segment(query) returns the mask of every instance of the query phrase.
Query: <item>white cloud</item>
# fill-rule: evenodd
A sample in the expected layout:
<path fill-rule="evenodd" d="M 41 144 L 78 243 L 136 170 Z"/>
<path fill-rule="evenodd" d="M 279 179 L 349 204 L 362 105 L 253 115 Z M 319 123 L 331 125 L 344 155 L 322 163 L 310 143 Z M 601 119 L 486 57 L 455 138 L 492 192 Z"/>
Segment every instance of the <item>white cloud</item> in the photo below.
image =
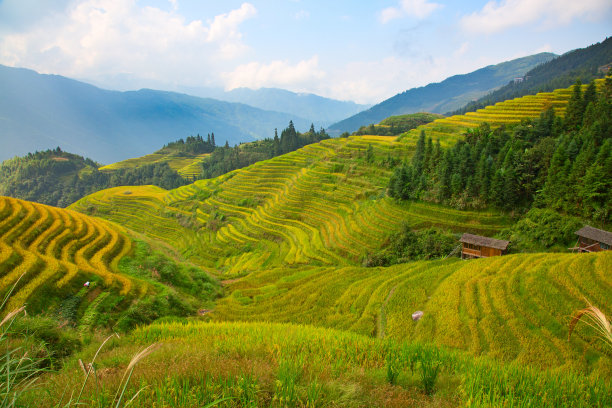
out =
<path fill-rule="evenodd" d="M 401 0 L 398 7 L 390 7 L 382 10 L 379 17 L 380 22 L 384 24 L 394 19 L 406 17 L 413 17 L 419 19 L 423 19 L 427 17 L 437 9 L 444 7 L 440 4 L 436 3 L 429 3 L 428 0 Z"/>
<path fill-rule="evenodd" d="M 308 11 L 304 10 L 301 10 L 295 14 L 295 19 L 298 20 L 308 19 L 310 17 L 310 13 Z"/>
<path fill-rule="evenodd" d="M 241 41 L 242 35 L 238 28 L 239 25 L 246 20 L 256 15 L 256 10 L 254 6 L 249 3 L 243 3 L 240 8 L 227 13 L 216 16 L 210 25 L 207 38 L 207 42 L 219 42 L 221 50 L 225 57 L 235 57 L 245 50 L 246 46 Z"/>
<path fill-rule="evenodd" d="M 55 13 L 40 21 L 36 26 L 3 35 L 0 39 L 0 63 L 31 68 L 44 73 L 57 73 L 73 77 L 95 79 L 112 74 L 136 74 L 140 77 L 161 80 L 200 81 L 207 76 L 205 68 L 225 59 L 234 58 L 246 52 L 249 48 L 243 43 L 239 25 L 257 12 L 251 4 L 245 3 L 238 9 L 217 16 L 206 24 L 199 20 L 188 21 L 173 8 L 167 11 L 154 7 L 139 7 L 136 0 L 85 0 L 71 6 L 62 13 Z M 170 1 L 173 7 L 177 1 Z"/>
<path fill-rule="evenodd" d="M 462 56 L 463 55 L 468 51 L 470 47 L 468 42 L 465 42 L 461 44 L 461 45 L 458 49 L 453 52 L 453 56 L 456 57 Z"/>
<path fill-rule="evenodd" d="M 288 61 L 275 60 L 268 64 L 264 64 L 257 62 L 253 62 L 238 66 L 234 71 L 221 74 L 225 81 L 225 89 L 229 90 L 241 87 L 246 87 L 254 89 L 265 87 L 283 87 L 295 90 L 306 90 L 308 85 L 325 77 L 325 73 L 318 67 L 318 56 L 315 55 L 308 60 L 303 60 L 292 66 Z"/>
<path fill-rule="evenodd" d="M 494 33 L 514 27 L 528 24 L 539 23 L 550 26 L 554 26 L 566 24 L 577 18 L 584 18 L 592 20 L 603 18 L 612 7 L 612 2 L 607 0 L 503 0 L 501 1 L 490 1 L 479 11 L 461 18 L 461 26 L 466 31 L 476 33 Z"/>
<path fill-rule="evenodd" d="M 552 46 L 551 45 L 547 43 L 538 48 L 534 51 L 534 54 L 546 52 L 553 52 Z"/>

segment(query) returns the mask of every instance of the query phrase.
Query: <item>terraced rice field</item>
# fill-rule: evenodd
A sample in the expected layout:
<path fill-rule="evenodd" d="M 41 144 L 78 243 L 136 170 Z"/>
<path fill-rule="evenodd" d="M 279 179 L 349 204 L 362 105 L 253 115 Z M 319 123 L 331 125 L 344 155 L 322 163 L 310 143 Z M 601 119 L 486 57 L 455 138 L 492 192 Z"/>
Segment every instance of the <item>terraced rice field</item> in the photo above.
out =
<path fill-rule="evenodd" d="M 176 171 L 184 178 L 191 179 L 201 176 L 201 164 L 211 153 L 207 153 L 196 155 L 183 155 L 172 153 L 154 153 L 140 157 L 128 159 L 120 162 L 110 164 L 99 168 L 100 171 L 112 171 L 120 169 L 133 168 L 156 163 L 167 163 L 172 169 Z"/>
<path fill-rule="evenodd" d="M 116 291 L 121 297 L 144 292 L 146 288 L 127 277 L 117 273 L 117 262 L 131 250 L 131 241 L 121 227 L 102 220 L 86 216 L 80 213 L 6 197 L 0 197 L 0 291 L 6 293 L 12 287 L 16 285 L 4 311 L 9 311 L 21 306 L 25 303 L 43 305 L 47 301 L 44 297 L 50 294 L 60 294 L 60 298 L 72 294 L 77 296 L 85 281 L 91 281 L 93 294 L 87 297 L 91 305 L 96 301 L 96 294 L 104 293 L 93 289 L 95 285 Z"/>
<path fill-rule="evenodd" d="M 422 130 L 434 140 L 439 140 L 444 147 L 456 142 L 468 129 L 477 127 L 485 122 L 490 124 L 493 129 L 503 125 L 511 125 L 520 123 L 524 119 L 538 117 L 542 111 L 552 107 L 557 115 L 563 117 L 572 91 L 571 88 L 559 89 L 552 92 L 544 92 L 533 95 L 529 95 L 497 103 L 474 112 L 469 112 L 463 115 L 456 115 L 437 120 L 413 130 L 402 136 L 403 141 L 414 144 Z M 598 87 L 603 85 L 604 80 L 600 79 L 595 81 Z M 589 85 L 582 85 L 583 93 Z"/>
<path fill-rule="evenodd" d="M 594 343 L 592 333 L 585 331 L 566 342 L 568 315 L 584 306 L 584 297 L 610 314 L 612 255 L 525 254 L 462 262 L 455 259 L 412 263 L 385 268 L 362 268 L 363 256 L 382 247 L 390 236 L 406 224 L 416 229 L 435 225 L 458 233 L 469 232 L 491 236 L 512 222 L 499 213 L 462 211 L 427 203 L 399 203 L 386 197 L 385 191 L 391 172 L 388 159 L 410 159 L 414 144 L 394 137 L 374 136 L 352 136 L 309 145 L 296 151 L 214 178 L 169 191 L 154 187 L 120 187 L 95 193 L 74 204 L 71 208 L 115 221 L 179 250 L 183 256 L 228 280 L 230 296 L 220 300 L 211 316 L 219 320 L 249 320 L 306 323 L 399 340 L 430 341 L 501 360 L 544 367 L 611 372 L 610 353 Z M 491 116 L 475 115 L 472 124 L 481 123 L 485 117 L 497 117 L 496 127 L 512 106 L 520 117 L 535 116 L 550 103 L 561 113 L 569 91 L 563 90 L 509 102 L 492 110 Z M 444 140 L 447 145 L 458 139 L 464 127 L 446 124 L 453 131 Z M 422 309 L 426 316 L 416 324 L 410 318 L 411 312 Z M 373 151 L 373 159 L 367 159 L 367 151 Z M 421 127 L 430 132 L 433 124 Z"/>
<path fill-rule="evenodd" d="M 358 265 L 366 253 L 379 249 L 391 234 L 407 223 L 416 228 L 436 225 L 459 232 L 467 231 L 492 234 L 508 225 L 509 220 L 499 214 L 460 211 L 424 203 L 400 204 L 384 196 L 391 169 L 382 164 L 385 159 L 410 157 L 412 151 L 393 137 L 365 136 L 330 140 L 307 146 L 294 152 L 235 171 L 213 180 L 204 180 L 170 191 L 152 187 L 123 187 L 106 190 L 86 197 L 73 205 L 74 209 L 102 216 L 179 248 L 201 264 L 228 276 L 241 275 L 263 268 L 286 265 Z M 376 161 L 369 163 L 365 160 L 365 151 L 372 145 Z"/>
<path fill-rule="evenodd" d="M 385 268 L 323 267 L 282 268 L 259 272 L 231 284 L 232 295 L 219 301 L 213 317 L 222 320 L 252 320 L 309 324 L 351 331 L 362 334 L 405 341 L 431 342 L 508 362 L 513 361 L 532 366 L 569 369 L 577 371 L 592 369 L 605 373 L 612 368 L 612 350 L 593 340 L 593 333 L 585 329 L 568 343 L 567 336 L 569 318 L 573 311 L 583 307 L 585 298 L 598 305 L 609 316 L 611 312 L 609 301 L 612 297 L 612 252 L 594 254 L 522 254 L 468 261 L 455 259 L 440 261 L 422 261 Z M 419 322 L 412 322 L 411 314 L 418 310 L 426 312 Z"/>

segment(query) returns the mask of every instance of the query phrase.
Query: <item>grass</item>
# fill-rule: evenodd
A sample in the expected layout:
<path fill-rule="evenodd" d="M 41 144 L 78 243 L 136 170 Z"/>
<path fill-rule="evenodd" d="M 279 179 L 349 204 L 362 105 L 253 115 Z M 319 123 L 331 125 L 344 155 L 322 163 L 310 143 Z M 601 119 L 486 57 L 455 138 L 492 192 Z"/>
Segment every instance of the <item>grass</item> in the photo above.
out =
<path fill-rule="evenodd" d="M 335 406 L 352 407 L 375 406 L 387 407 L 414 406 L 503 406 L 507 404 L 536 407 L 577 406 L 605 406 L 611 402 L 610 383 L 604 379 L 573 373 L 567 374 L 506 364 L 487 358 L 474 358 L 466 353 L 432 345 L 393 342 L 336 330 L 286 324 L 254 323 L 156 323 L 136 330 L 131 335 L 110 341 L 96 358 L 100 395 L 114 395 L 133 353 L 152 343 L 160 343 L 159 348 L 139 364 L 126 391 L 131 395 L 142 390 L 130 407 L 182 407 L 203 406 L 225 398 L 232 398 L 218 403 L 219 407 L 259 406 L 264 407 L 297 406 Z M 59 374 L 42 378 L 51 392 L 35 392 L 29 396 L 43 404 L 55 400 L 60 391 L 51 384 L 65 384 L 69 387 L 81 383 L 74 375 L 76 363 L 65 367 Z M 389 384 L 386 373 L 387 360 L 395 353 L 397 357 L 397 374 L 393 384 Z M 94 404 L 95 391 L 90 387 L 83 394 L 81 401 Z M 83 357 L 94 355 L 95 349 L 83 351 Z"/>
<path fill-rule="evenodd" d="M 591 326 L 600 336 L 601 340 L 609 346 L 612 347 L 612 328 L 610 322 L 602 311 L 598 308 L 590 304 L 589 306 L 575 312 L 569 325 L 568 338 L 569 339 L 577 323 L 584 317 L 585 324 Z"/>

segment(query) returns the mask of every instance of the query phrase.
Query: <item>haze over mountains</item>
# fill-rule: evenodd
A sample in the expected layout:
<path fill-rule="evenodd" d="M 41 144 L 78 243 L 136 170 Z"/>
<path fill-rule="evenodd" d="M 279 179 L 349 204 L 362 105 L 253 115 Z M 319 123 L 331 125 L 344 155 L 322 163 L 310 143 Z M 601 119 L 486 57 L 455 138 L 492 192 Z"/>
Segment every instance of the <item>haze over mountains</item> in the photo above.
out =
<path fill-rule="evenodd" d="M 516 78 L 520 78 L 531 69 L 556 57 L 554 53 L 541 53 L 485 67 L 467 74 L 452 76 L 439 83 L 433 83 L 423 87 L 413 88 L 398 94 L 366 110 L 337 123 L 329 127 L 330 134 L 335 135 L 344 132 L 352 132 L 363 126 L 378 122 L 390 116 L 419 112 L 444 113 L 461 108 L 469 102 L 484 95 Z"/>
<path fill-rule="evenodd" d="M 2 138 L 1 160 L 34 151 L 57 147 L 92 158 L 105 164 L 144 155 L 156 150 L 168 142 L 191 135 L 215 133 L 217 144 L 224 144 L 226 140 L 232 145 L 273 136 L 275 128 L 282 129 L 292 120 L 298 130 L 307 130 L 313 122 L 316 128 L 325 127 L 334 137 L 345 131 L 352 132 L 362 126 L 379 122 L 389 116 L 422 111 L 444 113 L 459 108 L 523 75 L 532 69 L 555 58 L 555 53 L 541 53 L 483 68 L 468 74 L 453 76 L 441 82 L 408 90 L 365 110 L 365 105 L 325 98 L 312 94 L 300 94 L 276 88 L 263 88 L 256 90 L 240 88 L 227 92 L 211 88 L 191 89 L 194 93 L 211 95 L 217 99 L 192 96 L 186 94 L 146 89 L 124 92 L 105 90 L 92 85 L 56 75 L 42 75 L 30 70 L 0 66 L 0 91 L 4 96 L 0 102 L 0 130 Z"/>
<path fill-rule="evenodd" d="M 273 136 L 275 128 L 285 128 L 291 119 L 299 130 L 307 130 L 312 122 L 320 127 L 316 119 L 305 119 L 292 114 L 268 111 L 242 104 L 225 102 L 209 98 L 200 98 L 183 94 L 145 89 L 126 92 L 104 90 L 88 84 L 56 75 L 42 75 L 30 70 L 0 66 L 0 130 L 1 139 L 0 160 L 34 151 L 57 147 L 107 163 L 147 154 L 174 140 L 192 135 L 214 132 L 217 144 L 223 144 L 227 140 L 230 145 Z"/>
<path fill-rule="evenodd" d="M 229 102 L 242 103 L 262 109 L 292 114 L 297 117 L 314 118 L 321 126 L 325 127 L 351 116 L 371 107 L 371 105 L 358 104 L 350 101 L 343 101 L 327 98 L 310 93 L 297 93 L 283 89 L 275 88 L 261 88 L 257 89 L 243 88 L 238 88 L 228 91 L 218 88 L 194 88 L 184 87 L 183 91 L 188 94 L 203 97 L 208 97 Z"/>

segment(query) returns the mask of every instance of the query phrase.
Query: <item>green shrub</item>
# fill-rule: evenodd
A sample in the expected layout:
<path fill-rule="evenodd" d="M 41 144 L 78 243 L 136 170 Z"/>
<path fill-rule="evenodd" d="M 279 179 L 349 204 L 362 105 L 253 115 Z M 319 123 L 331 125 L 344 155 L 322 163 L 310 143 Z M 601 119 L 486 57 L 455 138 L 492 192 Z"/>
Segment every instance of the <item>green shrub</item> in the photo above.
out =
<path fill-rule="evenodd" d="M 415 260 L 424 260 L 441 258 L 449 254 L 458 244 L 457 238 L 454 234 L 435 228 L 430 228 L 419 231 L 412 231 L 406 223 L 400 232 L 393 235 L 388 239 L 386 247 L 379 251 L 366 257 L 365 266 L 388 266 Z"/>
<path fill-rule="evenodd" d="M 568 247 L 573 246 L 577 238 L 575 232 L 581 228 L 584 224 L 581 220 L 575 217 L 563 215 L 552 210 L 533 208 L 520 220 L 510 228 L 504 230 L 500 233 L 500 237 L 511 241 L 511 247 L 513 251 L 522 252 L 537 252 L 549 250 L 566 251 Z"/>

